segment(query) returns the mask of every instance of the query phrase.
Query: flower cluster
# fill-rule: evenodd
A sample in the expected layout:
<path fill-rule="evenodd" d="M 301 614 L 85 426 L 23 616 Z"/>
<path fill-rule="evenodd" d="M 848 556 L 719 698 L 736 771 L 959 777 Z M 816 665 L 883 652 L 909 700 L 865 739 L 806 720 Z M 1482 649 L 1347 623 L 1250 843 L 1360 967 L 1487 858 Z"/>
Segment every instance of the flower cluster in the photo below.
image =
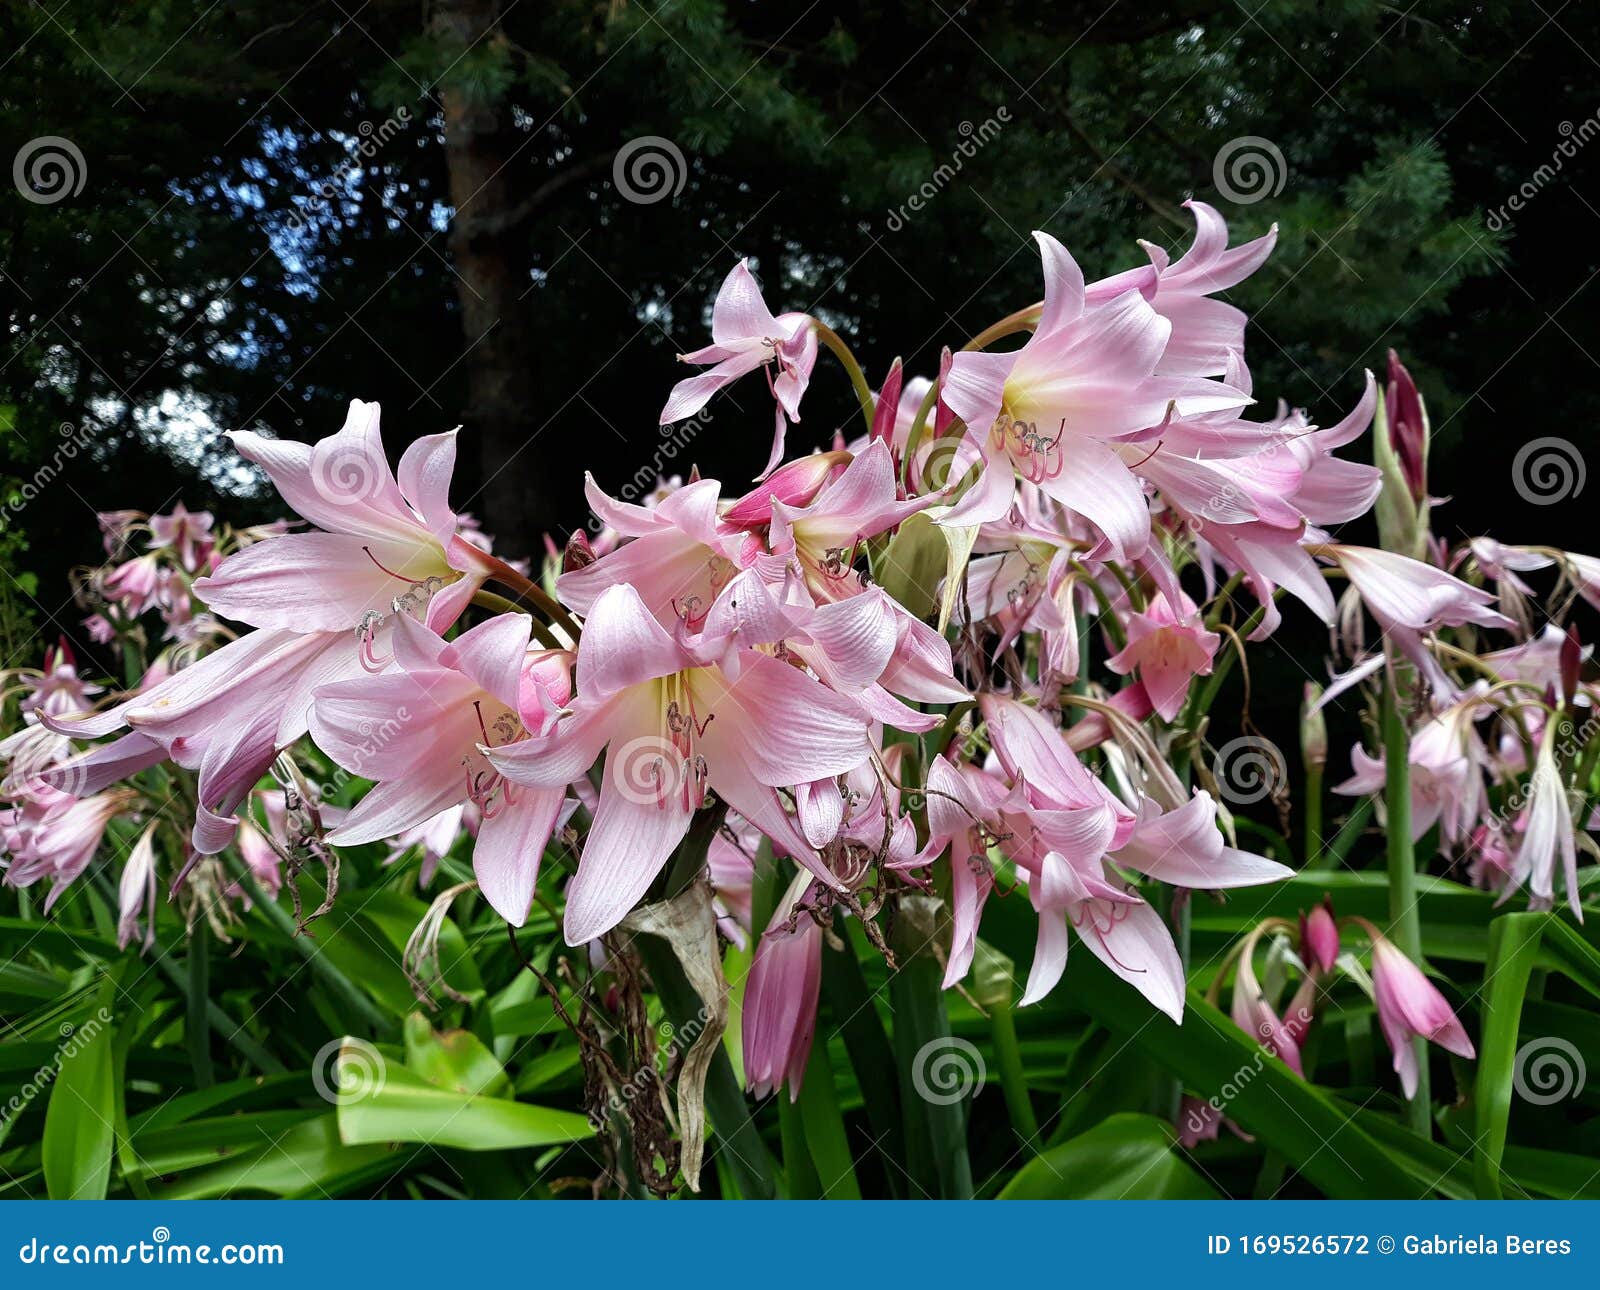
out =
<path fill-rule="evenodd" d="M 932 376 L 908 380 L 898 359 L 876 393 L 841 337 L 806 313 L 772 314 L 746 264 L 733 268 L 714 303 L 711 344 L 682 358 L 704 369 L 670 391 L 662 424 L 692 416 L 733 381 L 766 380 L 776 428 L 763 472 L 748 492 L 693 474 L 634 504 L 585 488 L 599 527 L 552 548 L 542 578 L 506 561 L 450 501 L 456 434 L 418 438 L 391 468 L 374 404 L 353 403 L 342 430 L 310 446 L 236 431 L 234 447 L 266 474 L 298 521 L 264 530 L 219 530 L 207 514 L 104 516 L 108 564 L 80 579 L 90 635 L 130 660 L 119 693 L 83 682 L 65 646 L 19 680 L 24 726 L 4 741 L 6 883 L 51 882 L 50 901 L 82 876 L 110 819 L 149 821 L 121 881 L 124 942 L 147 920 L 160 865 L 177 887 L 205 883 L 221 905 L 276 894 L 286 865 L 389 839 L 392 861 L 421 849 L 425 877 L 465 834 L 480 894 L 511 925 L 559 897 L 566 942 L 618 953 L 617 929 L 674 874 L 707 871 L 725 934 L 755 941 L 743 1012 L 746 1075 L 757 1090 L 800 1087 L 814 1033 L 822 956 L 834 919 L 851 918 L 887 954 L 882 924 L 903 897 L 936 895 L 946 911 L 930 946 L 951 989 L 971 973 L 987 902 L 1021 888 L 1038 921 L 1022 1003 L 1039 1001 L 1062 981 L 1072 939 L 1178 1022 L 1192 974 L 1177 936 L 1190 896 L 1279 882 L 1291 868 L 1243 848 L 1203 753 L 1209 705 L 1245 644 L 1274 633 L 1286 595 L 1328 624 L 1341 667 L 1320 700 L 1361 692 L 1405 728 L 1413 835 L 1438 828 L 1441 848 L 1482 884 L 1550 906 L 1558 883 L 1578 911 L 1576 864 L 1597 752 L 1586 650 L 1570 630 L 1534 627 L 1536 594 L 1523 575 L 1555 570 L 1554 618 L 1567 588 L 1600 604 L 1600 560 L 1482 539 L 1450 552 L 1428 530 L 1426 410 L 1400 364 L 1326 428 L 1294 410 L 1255 420 L 1243 312 L 1215 297 L 1261 267 L 1275 234 L 1234 246 L 1218 212 L 1193 202 L 1194 241 L 1179 259 L 1146 245 L 1146 263 L 1090 283 L 1063 244 L 1040 233 L 1044 296 L 943 357 Z M 1409 1093 L 1414 1033 L 1470 1056 L 1470 1041 L 1411 958 L 1369 923 L 1375 1003 Z M 862 404 L 861 436 L 785 461 L 785 444 L 824 349 L 846 368 Z M 1293 1067 L 1309 1003 L 1281 1020 L 1256 981 L 1251 958 L 1271 919 L 1234 956 L 1234 1018 Z M 1308 919 L 1305 980 L 1323 982 L 1338 960 L 1338 925 L 1321 909 Z M 1339 792 L 1380 795 L 1391 780 L 1376 740 Z M 1382 550 L 1335 541 L 1335 529 L 1377 510 Z M 758 856 L 779 867 L 775 903 L 751 900 Z M 1378 415 L 1374 465 L 1341 458 Z M 156 614 L 164 647 L 148 667 L 141 660 Z"/>

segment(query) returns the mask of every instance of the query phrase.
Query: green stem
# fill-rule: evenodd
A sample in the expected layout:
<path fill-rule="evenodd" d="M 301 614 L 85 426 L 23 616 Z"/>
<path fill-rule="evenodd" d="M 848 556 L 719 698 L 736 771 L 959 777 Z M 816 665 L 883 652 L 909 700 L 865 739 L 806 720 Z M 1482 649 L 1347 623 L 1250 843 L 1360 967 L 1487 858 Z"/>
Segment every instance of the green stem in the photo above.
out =
<path fill-rule="evenodd" d="M 376 1034 L 387 1037 L 397 1033 L 397 1028 L 342 971 L 338 969 L 310 936 L 303 935 L 290 914 L 264 893 L 246 864 L 231 851 L 227 856 L 227 868 L 250 899 L 252 904 L 286 939 L 333 995 Z"/>
<path fill-rule="evenodd" d="M 870 432 L 875 414 L 875 398 L 862 370 L 846 343 L 829 326 L 813 318 L 812 325 L 820 343 L 831 351 L 844 367 L 854 388 L 868 432 Z"/>
<path fill-rule="evenodd" d="M 209 933 L 203 919 L 196 924 L 190 938 L 187 956 L 187 974 L 185 1040 L 190 1056 L 197 1088 L 207 1088 L 215 1083 L 214 1069 L 210 1050 L 206 1006 L 209 1001 Z"/>
<path fill-rule="evenodd" d="M 894 1053 L 874 1005 L 860 964 L 846 928 L 842 950 L 824 944 L 822 970 L 822 992 L 857 1077 L 873 1141 L 886 1162 L 884 1172 L 892 1192 L 899 1195 L 905 1156 L 902 1123 L 894 1073 Z"/>
<path fill-rule="evenodd" d="M 959 1083 L 976 1072 L 961 1070 L 967 1052 L 953 1040 L 942 987 L 942 969 L 931 951 L 936 923 L 935 902 L 929 897 L 909 896 L 901 899 L 895 930 L 895 952 L 900 964 L 890 981 L 896 1055 L 906 1135 L 908 1173 L 927 1198 L 970 1199 L 974 1193 L 967 1137 L 966 1095 Z"/>
<path fill-rule="evenodd" d="M 1409 761 L 1409 733 L 1399 709 L 1398 678 L 1392 672 L 1384 689 L 1383 720 L 1386 773 L 1385 796 L 1386 815 L 1385 824 L 1389 897 L 1390 933 L 1397 945 L 1420 967 L 1423 961 L 1415 859 L 1411 825 L 1411 803 Z M 1408 1108 L 1409 1125 L 1421 1136 L 1432 1139 L 1432 1118 L 1430 1076 L 1425 1041 L 1420 1036 L 1413 1039 L 1418 1075 L 1417 1086 Z"/>
<path fill-rule="evenodd" d="M 510 613 L 514 614 L 527 612 L 525 607 L 512 600 L 494 593 L 479 589 L 472 597 L 473 604 L 499 614 Z M 547 649 L 564 649 L 561 643 L 551 632 L 547 626 L 536 617 L 529 615 L 532 625 L 532 633 Z"/>
<path fill-rule="evenodd" d="M 935 379 L 925 395 L 908 433 L 907 443 L 901 466 L 901 485 L 909 489 L 911 465 L 922 439 L 927 421 L 937 402 L 940 392 L 940 383 Z"/>
<path fill-rule="evenodd" d="M 991 1032 L 1004 1096 L 1013 1127 L 1029 1154 L 1037 1154 L 1040 1146 L 1039 1125 L 1032 1105 L 1023 1065 L 1015 1024 L 1014 1011 L 1008 998 L 990 1007 Z"/>
<path fill-rule="evenodd" d="M 1305 772 L 1304 863 L 1308 863 L 1321 854 L 1322 848 L 1324 769 L 1320 766 L 1307 766 Z"/>

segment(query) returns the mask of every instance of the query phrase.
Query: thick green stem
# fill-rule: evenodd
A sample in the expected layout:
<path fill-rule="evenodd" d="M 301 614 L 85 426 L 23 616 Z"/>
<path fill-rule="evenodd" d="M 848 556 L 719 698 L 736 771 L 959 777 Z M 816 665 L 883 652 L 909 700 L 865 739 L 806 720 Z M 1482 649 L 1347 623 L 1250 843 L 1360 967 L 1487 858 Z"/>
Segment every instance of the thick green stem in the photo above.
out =
<path fill-rule="evenodd" d="M 1416 866 L 1412 837 L 1408 731 L 1399 708 L 1398 678 L 1391 674 L 1384 692 L 1383 722 L 1386 771 L 1385 797 L 1386 813 L 1385 825 L 1389 896 L 1390 934 L 1405 954 L 1420 966 L 1422 962 L 1420 915 L 1417 893 Z M 1409 1101 L 1408 1116 L 1411 1127 L 1423 1137 L 1432 1137 L 1431 1090 L 1426 1042 L 1419 1037 L 1413 1039 L 1418 1076 L 1415 1094 Z"/>
<path fill-rule="evenodd" d="M 935 901 L 927 896 L 902 897 L 895 928 L 895 952 L 900 964 L 890 981 L 896 1056 L 906 1134 L 908 1172 L 925 1197 L 971 1199 L 973 1184 L 968 1148 L 966 1107 L 971 1082 L 982 1075 L 973 1067 L 971 1046 L 952 1037 L 942 984 L 942 968 L 931 951 L 936 923 Z"/>
<path fill-rule="evenodd" d="M 1324 772 L 1321 766 L 1307 766 L 1305 773 L 1304 827 L 1305 831 L 1303 863 L 1309 863 L 1322 853 L 1323 804 L 1323 788 Z"/>
<path fill-rule="evenodd" d="M 1030 1154 L 1037 1154 L 1041 1144 L 1038 1122 L 1032 1105 L 1022 1061 L 1013 1008 L 1008 998 L 990 1008 L 991 1030 L 1003 1093 L 1014 1130 Z"/>
<path fill-rule="evenodd" d="M 873 393 L 858 362 L 844 341 L 829 327 L 813 318 L 812 325 L 820 343 L 832 352 L 845 368 L 856 394 L 867 429 L 871 430 L 876 405 Z"/>

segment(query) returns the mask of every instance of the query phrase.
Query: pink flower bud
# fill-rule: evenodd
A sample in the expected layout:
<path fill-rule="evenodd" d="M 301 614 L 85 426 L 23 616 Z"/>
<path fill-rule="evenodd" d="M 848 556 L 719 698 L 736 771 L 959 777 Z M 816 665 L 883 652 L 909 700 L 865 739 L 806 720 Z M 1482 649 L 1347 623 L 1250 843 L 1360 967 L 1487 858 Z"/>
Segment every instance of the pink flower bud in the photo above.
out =
<path fill-rule="evenodd" d="M 1409 372 L 1400 362 L 1396 350 L 1390 349 L 1388 356 L 1388 378 L 1387 405 L 1390 441 L 1397 457 L 1414 501 L 1420 505 L 1426 497 L 1427 420 L 1421 397 Z"/>
<path fill-rule="evenodd" d="M 1315 972 L 1326 973 L 1333 971 L 1339 952 L 1340 946 L 1339 934 L 1330 903 L 1327 899 L 1308 914 L 1302 914 L 1300 920 L 1302 961 Z"/>
<path fill-rule="evenodd" d="M 788 463 L 776 470 L 753 490 L 734 502 L 722 517 L 727 524 L 742 529 L 763 528 L 772 521 L 771 507 L 774 500 L 796 508 L 809 505 L 825 485 L 851 461 L 851 453 L 840 450 L 808 455 Z"/>
<path fill-rule="evenodd" d="M 1392 942 L 1370 927 L 1373 938 L 1372 974 L 1377 1011 L 1384 1035 L 1394 1054 L 1394 1066 L 1407 1099 L 1415 1095 L 1418 1078 L 1418 1067 L 1411 1040 L 1418 1035 L 1464 1058 L 1475 1058 L 1475 1049 L 1451 1007 L 1425 974 Z"/>

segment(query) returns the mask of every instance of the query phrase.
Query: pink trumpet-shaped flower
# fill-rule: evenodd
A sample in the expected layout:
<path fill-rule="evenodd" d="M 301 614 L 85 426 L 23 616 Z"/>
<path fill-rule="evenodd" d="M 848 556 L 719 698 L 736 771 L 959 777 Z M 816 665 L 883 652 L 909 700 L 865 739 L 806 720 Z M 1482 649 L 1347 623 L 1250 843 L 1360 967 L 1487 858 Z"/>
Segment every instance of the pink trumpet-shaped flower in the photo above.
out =
<path fill-rule="evenodd" d="M 529 655 L 531 618 L 509 613 L 493 618 L 448 643 L 421 625 L 402 618 L 395 635 L 397 671 L 336 683 L 317 690 L 311 730 L 318 745 L 345 770 L 379 782 L 327 837 L 335 845 L 354 845 L 400 834 L 427 822 L 447 808 L 471 801 L 483 818 L 472 856 L 482 895 L 501 916 L 519 927 L 527 918 L 543 854 L 565 798 L 565 783 L 532 789 L 507 781 L 482 751 L 545 733 L 570 696 L 564 660 L 558 655 Z"/>
<path fill-rule="evenodd" d="M 999 519 L 1010 506 L 1018 476 L 1096 525 L 1114 556 L 1138 556 L 1150 537 L 1149 513 L 1142 489 L 1129 464 L 1149 455 L 1147 448 L 1129 446 L 1125 458 L 1111 442 L 1159 425 L 1171 415 L 1186 416 L 1244 406 L 1248 396 L 1201 378 L 1156 375 L 1173 328 L 1134 286 L 1098 303 L 1087 299 L 1082 271 L 1064 247 L 1049 234 L 1035 233 L 1044 259 L 1045 297 L 1037 329 L 1022 348 L 1011 352 L 964 351 L 954 356 L 942 395 L 946 403 L 967 425 L 966 444 L 951 477 L 956 478 L 980 457 L 985 462 L 981 478 L 941 522 L 966 525 Z"/>
<path fill-rule="evenodd" d="M 141 614 L 154 603 L 161 584 L 161 565 L 154 554 L 145 554 L 121 564 L 106 577 L 104 587 L 107 597 L 120 604 L 128 615 L 135 617 Z"/>
<path fill-rule="evenodd" d="M 799 408 L 817 357 L 818 342 L 811 318 L 802 312 L 772 316 L 744 259 L 725 278 L 713 308 L 711 345 L 679 357 L 681 362 L 711 367 L 710 371 L 680 381 L 673 389 L 659 419 L 664 426 L 693 416 L 723 387 L 760 368 L 766 368 L 769 386 L 776 402 L 776 428 L 770 457 L 759 478 L 769 474 L 782 457 L 787 422 L 800 420 Z"/>
<path fill-rule="evenodd" d="M 1209 675 L 1221 636 L 1206 629 L 1193 602 L 1185 595 L 1176 610 L 1164 595 L 1156 594 L 1144 611 L 1128 615 L 1126 646 L 1106 661 L 1112 671 L 1125 676 L 1136 668 L 1156 711 L 1167 721 L 1173 721 L 1181 710 L 1194 676 Z"/>
<path fill-rule="evenodd" d="M 16 888 L 27 887 L 47 877 L 52 884 L 43 907 L 47 914 L 66 889 L 86 870 L 111 820 L 128 808 L 134 797 L 130 792 L 110 792 L 77 799 L 53 789 L 40 787 L 8 811 L 0 811 L 0 846 L 10 858 L 10 867 L 5 870 L 4 884 Z"/>
<path fill-rule="evenodd" d="M 182 567 L 191 574 L 203 566 L 210 557 L 213 544 L 212 531 L 214 520 L 210 512 L 189 512 L 180 500 L 169 515 L 151 515 L 149 522 L 152 535 L 150 549 L 169 548 L 175 552 Z"/>
<path fill-rule="evenodd" d="M 144 949 L 150 949 L 155 943 L 155 910 L 157 883 L 153 837 L 157 826 L 154 820 L 145 828 L 125 862 L 119 883 L 119 911 L 117 937 L 118 949 L 125 949 L 138 936 L 140 914 L 144 915 L 145 922 Z"/>
<path fill-rule="evenodd" d="M 1386 636 L 1423 673 L 1438 695 L 1450 696 L 1455 688 L 1422 640 L 1422 634 L 1443 627 L 1457 627 L 1469 624 L 1499 628 L 1513 627 L 1513 621 L 1490 607 L 1493 594 L 1463 582 L 1439 568 L 1389 551 L 1337 544 L 1323 544 L 1316 552 L 1337 562 Z"/>
<path fill-rule="evenodd" d="M 1254 936 L 1247 941 L 1237 966 L 1231 1002 L 1231 1016 L 1235 1024 L 1271 1055 L 1277 1057 L 1298 1074 L 1304 1074 L 1299 1041 L 1305 1027 L 1293 1025 L 1293 1018 L 1281 1019 L 1266 997 L 1255 972 L 1253 960 L 1255 941 Z"/>
<path fill-rule="evenodd" d="M 804 893 L 813 885 L 809 875 L 803 873 L 795 879 L 757 943 L 742 1006 L 742 1045 L 747 1082 L 753 1095 L 760 1099 L 787 1083 L 791 1101 L 798 1099 L 814 1036 L 821 975 L 822 929 L 807 912 L 795 909 Z"/>
<path fill-rule="evenodd" d="M 793 665 L 753 649 L 724 650 L 726 638 L 709 629 L 699 638 L 669 636 L 632 586 L 618 585 L 601 594 L 584 624 L 577 660 L 577 697 L 549 735 L 483 749 L 492 765 L 515 784 L 558 789 L 582 775 L 609 746 L 599 799 L 576 875 L 568 886 L 565 931 L 569 945 L 584 943 L 613 928 L 641 897 L 687 830 L 691 817 L 710 789 L 829 884 L 837 886 L 781 804 L 775 789 L 822 780 L 851 770 L 867 758 L 867 722 L 856 702 L 829 689 Z"/>
<path fill-rule="evenodd" d="M 455 432 L 422 437 L 407 447 L 395 475 L 385 455 L 379 425 L 380 405 L 352 401 L 344 428 L 314 445 L 266 439 L 246 431 L 230 435 L 241 454 L 265 470 L 287 504 L 321 531 L 287 534 L 254 544 L 226 559 L 212 576 L 197 580 L 193 589 L 215 613 L 261 628 L 283 628 L 303 633 L 363 629 L 365 647 L 370 650 L 374 627 L 401 605 L 424 612 L 427 625 L 437 632 L 449 628 L 499 562 L 463 537 L 447 496 L 456 458 Z"/>
<path fill-rule="evenodd" d="M 1417 1060 L 1411 1041 L 1417 1035 L 1464 1058 L 1475 1058 L 1475 1048 L 1449 1004 L 1421 970 L 1395 944 L 1367 924 L 1373 943 L 1372 976 L 1375 1002 L 1381 1027 L 1394 1056 L 1394 1068 L 1400 1078 L 1403 1092 L 1408 1099 L 1415 1095 L 1418 1079 Z"/>

